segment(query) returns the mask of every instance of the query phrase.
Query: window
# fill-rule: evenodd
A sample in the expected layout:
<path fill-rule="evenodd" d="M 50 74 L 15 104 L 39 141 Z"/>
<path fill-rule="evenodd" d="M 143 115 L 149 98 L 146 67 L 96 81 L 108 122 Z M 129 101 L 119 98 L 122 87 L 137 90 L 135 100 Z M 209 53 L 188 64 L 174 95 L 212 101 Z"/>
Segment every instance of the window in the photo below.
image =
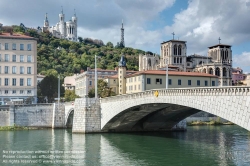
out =
<path fill-rule="evenodd" d="M 8 94 L 8 90 L 5 90 L 5 94 Z"/>
<path fill-rule="evenodd" d="M 5 78 L 5 86 L 8 86 L 9 79 L 7 78 Z"/>
<path fill-rule="evenodd" d="M 156 80 L 156 84 L 162 84 L 162 79 L 157 78 Z"/>
<path fill-rule="evenodd" d="M 0 79 L 0 87 L 1 85 L 1 77 Z"/>
<path fill-rule="evenodd" d="M 1 65 L 0 67 L 0 75 L 1 73 Z"/>
<path fill-rule="evenodd" d="M 170 79 L 168 79 L 168 85 L 172 85 L 172 80 Z"/>
<path fill-rule="evenodd" d="M 24 55 L 20 55 L 20 62 L 24 62 Z"/>
<path fill-rule="evenodd" d="M 31 51 L 31 44 L 27 44 L 27 50 L 30 51 Z"/>
<path fill-rule="evenodd" d="M 5 50 L 8 50 L 8 43 L 5 43 Z"/>
<path fill-rule="evenodd" d="M 191 80 L 188 80 L 188 85 L 191 85 Z"/>
<path fill-rule="evenodd" d="M 8 71 L 9 67 L 7 66 L 5 66 L 5 74 L 8 74 Z"/>
<path fill-rule="evenodd" d="M 138 90 L 140 90 L 140 85 L 138 85 Z"/>
<path fill-rule="evenodd" d="M 136 90 L 136 85 L 134 85 L 134 90 Z"/>
<path fill-rule="evenodd" d="M 205 86 L 208 86 L 208 81 L 205 80 Z"/>
<path fill-rule="evenodd" d="M 200 86 L 200 80 L 197 80 L 197 86 Z"/>
<path fill-rule="evenodd" d="M 14 42 L 12 45 L 12 50 L 16 50 L 16 44 Z"/>
<path fill-rule="evenodd" d="M 212 86 L 215 86 L 215 81 L 212 81 Z"/>
<path fill-rule="evenodd" d="M 16 66 L 13 66 L 12 69 L 12 74 L 16 74 Z"/>
<path fill-rule="evenodd" d="M 31 74 L 31 67 L 27 67 L 27 74 Z"/>
<path fill-rule="evenodd" d="M 24 79 L 22 78 L 20 78 L 20 86 L 23 86 L 24 84 Z"/>
<path fill-rule="evenodd" d="M 5 62 L 8 62 L 9 60 L 9 55 L 7 54 L 5 54 Z"/>
<path fill-rule="evenodd" d="M 92 85 L 92 81 L 89 81 L 89 85 Z"/>
<path fill-rule="evenodd" d="M 16 90 L 14 90 L 13 89 L 12 94 L 16 94 Z"/>
<path fill-rule="evenodd" d="M 136 81 L 136 76 L 134 79 L 135 83 Z"/>
<path fill-rule="evenodd" d="M 31 90 L 27 90 L 27 94 L 31 94 Z"/>
<path fill-rule="evenodd" d="M 13 78 L 12 81 L 12 86 L 16 86 L 16 78 Z"/>
<path fill-rule="evenodd" d="M 28 55 L 27 58 L 27 62 L 31 62 L 31 55 Z"/>
<path fill-rule="evenodd" d="M 147 84 L 151 84 L 151 79 L 149 78 L 147 78 Z"/>
<path fill-rule="evenodd" d="M 2 57 L 0 53 L 0 63 L 2 61 Z"/>
<path fill-rule="evenodd" d="M 24 44 L 20 44 L 20 50 L 24 50 Z"/>
<path fill-rule="evenodd" d="M 0 51 L 1 49 L 1 42 L 0 44 Z"/>
<path fill-rule="evenodd" d="M 24 91 L 22 90 L 20 90 L 20 94 L 23 94 Z"/>
<path fill-rule="evenodd" d="M 20 74 L 24 74 L 24 67 L 22 65 L 20 68 Z"/>
<path fill-rule="evenodd" d="M 31 86 L 31 78 L 27 78 L 27 86 Z"/>
<path fill-rule="evenodd" d="M 16 62 L 16 55 L 12 55 L 12 62 Z"/>
<path fill-rule="evenodd" d="M 179 78 L 178 83 L 178 85 L 181 85 L 181 80 Z"/>

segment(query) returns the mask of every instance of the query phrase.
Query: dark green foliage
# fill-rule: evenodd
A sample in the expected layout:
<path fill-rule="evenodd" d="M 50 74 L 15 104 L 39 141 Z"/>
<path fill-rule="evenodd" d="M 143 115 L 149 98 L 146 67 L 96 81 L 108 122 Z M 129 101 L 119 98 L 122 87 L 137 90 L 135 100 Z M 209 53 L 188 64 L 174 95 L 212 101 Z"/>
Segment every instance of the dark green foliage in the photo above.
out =
<path fill-rule="evenodd" d="M 37 62 L 38 66 L 37 69 L 37 73 L 46 73 L 50 69 L 55 69 L 60 75 L 65 76 L 71 75 L 74 73 L 80 73 L 81 69 L 85 70 L 89 67 L 94 68 L 94 54 L 102 57 L 99 61 L 98 59 L 97 68 L 110 69 L 114 70 L 114 68 L 118 66 L 118 63 L 122 54 L 124 54 L 126 58 L 127 62 L 127 70 L 138 70 L 138 56 L 140 53 L 144 54 L 144 51 L 127 47 L 124 48 L 119 46 L 115 48 L 111 42 L 108 42 L 105 46 L 102 40 L 87 38 L 78 37 L 79 42 L 74 42 L 63 39 L 59 39 L 52 36 L 48 31 L 43 33 L 38 34 L 35 29 L 27 29 L 25 34 L 37 38 L 38 45 L 37 50 Z M 10 31 L 14 30 L 15 32 L 24 33 L 24 30 L 19 26 L 13 26 L 11 27 L 5 27 L 6 31 Z"/>
<path fill-rule="evenodd" d="M 102 80 L 98 80 L 97 87 L 97 91 L 98 97 L 101 97 L 102 98 L 117 95 L 110 89 L 112 88 L 109 88 L 106 81 Z M 90 90 L 88 94 L 88 97 L 93 98 L 95 97 L 95 89 L 93 88 L 91 89 Z"/>

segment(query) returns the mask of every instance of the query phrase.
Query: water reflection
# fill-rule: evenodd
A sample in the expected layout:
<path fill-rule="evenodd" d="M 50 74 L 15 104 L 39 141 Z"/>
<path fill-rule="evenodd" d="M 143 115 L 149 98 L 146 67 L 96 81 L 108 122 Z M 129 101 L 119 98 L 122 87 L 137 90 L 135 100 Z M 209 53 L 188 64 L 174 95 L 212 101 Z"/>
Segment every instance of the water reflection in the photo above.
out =
<path fill-rule="evenodd" d="M 204 126 L 188 128 L 188 132 L 174 132 L 156 133 L 126 134 L 72 134 L 71 130 L 40 130 L 18 131 L 0 131 L 0 151 L 7 150 L 27 150 L 34 151 L 38 150 L 51 151 L 64 151 L 65 153 L 61 154 L 64 160 L 68 159 L 73 160 L 79 160 L 81 163 L 69 164 L 58 164 L 62 165 L 113 165 L 117 166 L 130 165 L 215 165 L 225 166 L 226 165 L 250 165 L 250 135 L 248 131 L 237 126 Z M 48 161 L 54 161 L 55 159 L 49 157 Z M 44 164 L 39 165 L 59 165 L 57 164 Z M 3 160 L 2 154 L 0 154 L 1 160 Z"/>

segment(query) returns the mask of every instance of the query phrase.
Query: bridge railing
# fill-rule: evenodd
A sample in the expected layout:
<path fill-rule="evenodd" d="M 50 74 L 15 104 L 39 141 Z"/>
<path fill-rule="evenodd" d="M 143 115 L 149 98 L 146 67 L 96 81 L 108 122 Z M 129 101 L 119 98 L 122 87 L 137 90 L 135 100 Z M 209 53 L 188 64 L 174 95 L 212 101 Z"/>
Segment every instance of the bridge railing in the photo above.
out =
<path fill-rule="evenodd" d="M 200 87 L 180 88 L 160 89 L 154 89 L 136 93 L 126 94 L 120 95 L 104 98 L 101 99 L 101 103 L 112 102 L 112 101 L 123 100 L 127 100 L 139 98 L 151 97 L 155 95 L 156 95 L 156 90 L 159 97 L 160 96 L 239 96 L 250 95 L 250 87 L 248 86 L 225 86 L 221 87 Z"/>

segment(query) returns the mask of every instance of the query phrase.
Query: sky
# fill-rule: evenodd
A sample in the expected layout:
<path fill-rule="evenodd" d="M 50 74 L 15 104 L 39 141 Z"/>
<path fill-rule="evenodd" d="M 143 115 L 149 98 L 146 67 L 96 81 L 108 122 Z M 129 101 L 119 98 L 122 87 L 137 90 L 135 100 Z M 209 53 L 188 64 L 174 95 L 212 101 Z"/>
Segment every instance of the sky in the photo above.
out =
<path fill-rule="evenodd" d="M 208 47 L 219 43 L 218 39 L 220 36 L 222 44 L 227 44 L 232 46 L 233 60 L 233 67 L 241 67 L 245 73 L 250 73 L 250 0 L 41 0 L 0 0 L 0 22 L 4 25 L 20 25 L 21 22 L 27 27 L 42 27 L 46 12 L 51 26 L 55 25 L 59 20 L 58 14 L 61 12 L 62 8 L 67 22 L 74 14 L 74 8 L 78 19 L 78 36 L 85 38 L 101 39 L 105 43 L 111 41 L 115 46 L 120 40 L 120 33 L 121 23 L 123 19 L 125 33 L 125 46 L 144 50 L 160 54 L 160 42 L 171 40 L 173 37 L 172 33 L 175 32 L 175 39 L 183 40 L 187 41 L 187 55 L 196 54 L 207 55 Z"/>

